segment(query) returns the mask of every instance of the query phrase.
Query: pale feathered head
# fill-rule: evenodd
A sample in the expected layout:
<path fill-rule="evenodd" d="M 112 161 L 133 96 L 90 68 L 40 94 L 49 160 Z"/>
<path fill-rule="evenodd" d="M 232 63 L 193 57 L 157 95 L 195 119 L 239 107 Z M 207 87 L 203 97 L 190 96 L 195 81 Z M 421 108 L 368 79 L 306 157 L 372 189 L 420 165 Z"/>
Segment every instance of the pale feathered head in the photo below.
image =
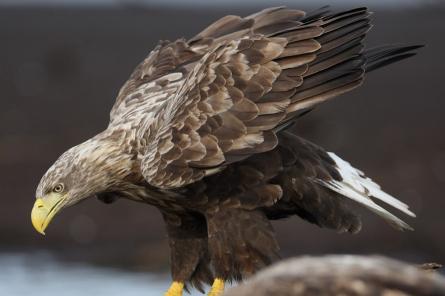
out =
<path fill-rule="evenodd" d="M 37 231 L 43 234 L 45 229 L 56 214 L 63 208 L 73 205 L 86 198 L 111 189 L 119 183 L 126 173 L 130 171 L 130 166 L 127 162 L 124 154 L 120 151 L 119 146 L 112 141 L 95 137 L 77 146 L 71 148 L 61 155 L 43 176 L 36 190 L 36 200 L 31 215 L 32 222 Z"/>

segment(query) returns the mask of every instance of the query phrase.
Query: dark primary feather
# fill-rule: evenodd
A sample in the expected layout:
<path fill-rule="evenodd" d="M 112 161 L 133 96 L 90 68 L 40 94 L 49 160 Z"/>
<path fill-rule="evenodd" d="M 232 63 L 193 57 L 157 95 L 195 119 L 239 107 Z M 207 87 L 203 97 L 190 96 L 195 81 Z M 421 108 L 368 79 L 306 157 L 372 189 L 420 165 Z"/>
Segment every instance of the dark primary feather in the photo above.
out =
<path fill-rule="evenodd" d="M 385 66 L 402 60 L 413 56 L 417 54 L 415 51 L 416 50 L 423 47 L 423 45 L 402 46 L 398 45 L 387 45 L 373 48 L 365 51 L 364 53 L 367 63 L 366 68 L 366 72 L 370 72 Z"/>

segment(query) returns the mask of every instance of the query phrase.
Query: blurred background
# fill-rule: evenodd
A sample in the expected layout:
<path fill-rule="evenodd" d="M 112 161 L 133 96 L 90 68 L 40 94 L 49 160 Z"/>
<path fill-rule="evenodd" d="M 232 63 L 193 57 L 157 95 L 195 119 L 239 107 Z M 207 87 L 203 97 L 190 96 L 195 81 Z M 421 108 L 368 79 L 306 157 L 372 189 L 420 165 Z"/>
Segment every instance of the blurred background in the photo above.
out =
<path fill-rule="evenodd" d="M 376 216 L 363 211 L 363 230 L 357 235 L 340 234 L 314 226 L 296 217 L 274 223 L 284 257 L 311 254 L 339 253 L 382 254 L 417 263 L 434 261 L 445 263 L 445 199 L 442 192 L 445 182 L 445 61 L 445 6 L 443 1 L 408 0 L 376 1 L 213 1 L 197 0 L 193 1 L 45 0 L 2 0 L 0 4 L 0 217 L 0 295 L 77 295 L 81 291 L 86 294 L 109 295 L 159 295 L 168 285 L 169 249 L 161 216 L 155 208 L 123 200 L 107 206 L 93 198 L 67 210 L 56 218 L 43 237 L 33 230 L 29 217 L 36 185 L 44 172 L 62 152 L 92 136 L 106 127 L 110 108 L 119 89 L 134 68 L 160 40 L 191 37 L 213 21 L 227 14 L 246 15 L 266 7 L 283 5 L 308 11 L 330 3 L 335 10 L 366 5 L 374 12 L 374 27 L 367 40 L 369 46 L 386 43 L 427 44 L 418 56 L 370 74 L 362 88 L 322 105 L 299 121 L 294 129 L 298 134 L 334 152 L 363 170 L 388 192 L 408 203 L 417 215 L 417 219 L 405 219 L 417 230 L 403 233 L 395 231 Z"/>

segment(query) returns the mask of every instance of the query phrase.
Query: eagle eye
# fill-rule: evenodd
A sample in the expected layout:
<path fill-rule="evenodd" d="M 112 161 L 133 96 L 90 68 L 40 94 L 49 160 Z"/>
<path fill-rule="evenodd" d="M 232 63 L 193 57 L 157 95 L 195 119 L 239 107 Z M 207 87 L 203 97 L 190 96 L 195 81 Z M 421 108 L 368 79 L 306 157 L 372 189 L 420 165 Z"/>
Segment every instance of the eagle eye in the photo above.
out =
<path fill-rule="evenodd" d="M 53 189 L 53 191 L 57 193 L 61 193 L 64 189 L 64 185 L 61 183 L 57 184 Z"/>

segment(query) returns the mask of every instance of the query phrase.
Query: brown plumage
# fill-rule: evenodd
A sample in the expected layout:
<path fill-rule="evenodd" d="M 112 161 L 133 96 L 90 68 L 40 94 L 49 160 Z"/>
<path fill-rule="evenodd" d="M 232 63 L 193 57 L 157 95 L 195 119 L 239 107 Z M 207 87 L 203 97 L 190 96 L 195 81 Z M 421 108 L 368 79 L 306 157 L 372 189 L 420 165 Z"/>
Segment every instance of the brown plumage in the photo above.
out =
<path fill-rule="evenodd" d="M 361 229 L 361 220 L 348 208 L 346 200 L 353 200 L 375 212 L 398 229 L 411 229 L 408 225 L 375 203 L 371 196 L 414 217 L 406 205 L 381 191 L 380 187 L 334 154 L 288 132 L 286 128 L 305 112 L 322 102 L 358 87 L 363 81 L 366 72 L 410 56 L 417 47 L 384 46 L 368 50 L 363 50 L 363 39 L 370 27 L 369 13 L 365 7 L 338 13 L 323 9 L 307 15 L 302 11 L 280 7 L 267 9 L 246 17 L 230 16 L 223 17 L 189 40 L 161 42 L 135 70 L 120 91 L 110 114 L 110 124 L 105 131 L 64 153 L 42 178 L 36 193 L 42 201 L 60 197 L 57 210 L 94 195 L 107 203 L 119 198 L 128 198 L 154 205 L 160 209 L 166 222 L 172 253 L 172 276 L 176 282 L 189 282 L 200 289 L 215 278 L 238 280 L 253 273 L 278 257 L 278 245 L 269 220 L 295 215 L 320 226 L 355 233 Z M 35 227 L 43 232 L 47 222 Z"/>

